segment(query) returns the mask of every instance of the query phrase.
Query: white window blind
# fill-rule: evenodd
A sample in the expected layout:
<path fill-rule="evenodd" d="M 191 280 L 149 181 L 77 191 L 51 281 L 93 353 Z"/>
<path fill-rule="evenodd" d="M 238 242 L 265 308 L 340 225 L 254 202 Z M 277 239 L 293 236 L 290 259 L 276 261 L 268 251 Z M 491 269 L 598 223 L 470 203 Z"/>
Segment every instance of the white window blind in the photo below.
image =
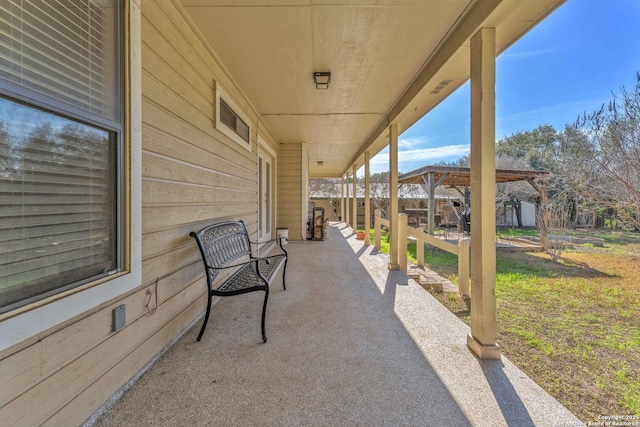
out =
<path fill-rule="evenodd" d="M 0 313 L 117 271 L 121 266 L 120 212 L 122 133 L 120 34 L 120 7 L 117 1 L 66 0 L 32 1 L 3 0 L 0 4 L 0 176 Z"/>
<path fill-rule="evenodd" d="M 119 69 L 117 36 L 120 28 L 118 1 L 112 0 L 3 0 L 0 4 L 0 79 L 15 87 L 17 92 L 30 96 L 45 97 L 63 109 L 70 108 L 82 114 L 93 114 L 116 122 L 120 121 L 119 84 Z"/>

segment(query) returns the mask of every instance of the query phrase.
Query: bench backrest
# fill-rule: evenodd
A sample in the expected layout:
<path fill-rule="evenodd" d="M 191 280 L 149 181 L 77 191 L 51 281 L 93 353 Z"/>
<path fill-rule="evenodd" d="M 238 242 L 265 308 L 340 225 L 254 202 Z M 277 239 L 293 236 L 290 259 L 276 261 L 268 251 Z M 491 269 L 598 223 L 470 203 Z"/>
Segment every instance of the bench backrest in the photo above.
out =
<path fill-rule="evenodd" d="M 215 269 L 224 267 L 231 264 L 240 258 L 251 255 L 251 247 L 246 227 L 242 221 L 235 222 L 225 222 L 212 225 L 205 228 L 197 232 L 191 232 L 190 235 L 196 239 L 205 264 L 209 272 L 208 276 L 213 279 L 218 273 L 208 269 L 212 268 Z"/>

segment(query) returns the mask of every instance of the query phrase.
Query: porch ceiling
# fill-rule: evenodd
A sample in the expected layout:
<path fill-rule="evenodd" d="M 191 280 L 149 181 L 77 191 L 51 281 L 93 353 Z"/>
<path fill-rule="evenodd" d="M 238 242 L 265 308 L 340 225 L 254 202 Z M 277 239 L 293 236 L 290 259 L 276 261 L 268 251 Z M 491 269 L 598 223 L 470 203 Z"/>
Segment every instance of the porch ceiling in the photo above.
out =
<path fill-rule="evenodd" d="M 496 26 L 497 49 L 500 53 L 565 0 L 206 0 L 180 0 L 186 11 L 261 118 L 261 126 L 265 125 L 279 143 L 308 143 L 310 176 L 339 177 L 353 164 L 362 165 L 365 149 L 374 155 L 387 145 L 387 128 L 389 123 L 398 123 L 400 133 L 405 130 L 469 78 L 469 39 L 481 26 Z M 316 90 L 311 75 L 317 71 L 331 71 L 331 84 L 328 90 Z"/>

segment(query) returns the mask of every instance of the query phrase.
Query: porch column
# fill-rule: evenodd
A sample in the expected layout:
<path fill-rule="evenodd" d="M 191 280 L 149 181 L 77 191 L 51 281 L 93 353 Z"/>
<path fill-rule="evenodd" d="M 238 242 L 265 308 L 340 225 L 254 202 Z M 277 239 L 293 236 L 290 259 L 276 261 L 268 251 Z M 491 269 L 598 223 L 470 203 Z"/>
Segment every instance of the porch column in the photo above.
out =
<path fill-rule="evenodd" d="M 346 177 L 346 197 L 344 206 L 345 212 L 345 223 L 348 227 L 350 225 L 349 204 L 349 186 L 348 181 L 349 175 L 347 172 Z"/>
<path fill-rule="evenodd" d="M 390 254 L 389 270 L 397 270 L 400 268 L 398 260 L 399 253 L 398 232 L 398 129 L 397 124 L 389 124 L 389 176 L 390 196 L 389 213 L 388 218 L 390 222 L 389 232 Z"/>
<path fill-rule="evenodd" d="M 435 213 L 435 176 L 434 172 L 429 172 L 428 177 L 428 186 L 429 194 L 428 207 L 428 234 L 434 235 Z"/>
<path fill-rule="evenodd" d="M 371 221 L 370 218 L 370 176 L 370 152 L 366 150 L 365 155 L 365 161 L 364 168 L 365 166 L 364 179 L 364 230 L 365 234 L 364 245 L 367 246 L 371 245 L 370 236 Z"/>
<path fill-rule="evenodd" d="M 344 176 L 342 176 L 341 181 L 341 189 L 340 210 L 340 217 L 341 221 L 345 221 L 345 208 L 344 210 L 345 202 L 345 191 L 344 193 L 345 180 Z"/>
<path fill-rule="evenodd" d="M 467 340 L 468 346 L 481 359 L 501 359 L 501 349 L 496 343 L 496 300 L 495 295 L 496 273 L 495 212 L 495 59 L 496 55 L 495 40 L 495 28 L 483 27 L 471 38 L 470 61 L 471 89 L 471 139 L 470 150 L 471 182 L 471 283 L 471 332 Z"/>
<path fill-rule="evenodd" d="M 357 214 L 357 177 L 356 173 L 357 171 L 357 167 L 355 164 L 352 166 L 353 182 L 353 223 L 352 228 L 355 234 L 358 225 Z"/>

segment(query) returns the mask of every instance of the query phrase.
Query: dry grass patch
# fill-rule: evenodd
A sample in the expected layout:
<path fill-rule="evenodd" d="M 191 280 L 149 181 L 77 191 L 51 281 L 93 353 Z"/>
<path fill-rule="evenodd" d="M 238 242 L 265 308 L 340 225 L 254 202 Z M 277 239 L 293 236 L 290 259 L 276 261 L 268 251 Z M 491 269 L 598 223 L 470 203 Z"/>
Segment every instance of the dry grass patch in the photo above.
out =
<path fill-rule="evenodd" d="M 597 236 L 605 238 L 605 248 L 583 247 L 566 250 L 558 263 L 552 262 L 547 254 L 535 253 L 498 253 L 496 293 L 498 312 L 498 341 L 505 355 L 584 422 L 597 422 L 599 415 L 640 415 L 640 236 L 636 233 L 614 233 Z M 457 281 L 455 263 L 451 264 L 447 253 L 425 255 L 430 268 L 453 281 Z M 471 319 L 466 303 L 456 295 L 446 294 L 433 295 L 468 324 Z"/>

